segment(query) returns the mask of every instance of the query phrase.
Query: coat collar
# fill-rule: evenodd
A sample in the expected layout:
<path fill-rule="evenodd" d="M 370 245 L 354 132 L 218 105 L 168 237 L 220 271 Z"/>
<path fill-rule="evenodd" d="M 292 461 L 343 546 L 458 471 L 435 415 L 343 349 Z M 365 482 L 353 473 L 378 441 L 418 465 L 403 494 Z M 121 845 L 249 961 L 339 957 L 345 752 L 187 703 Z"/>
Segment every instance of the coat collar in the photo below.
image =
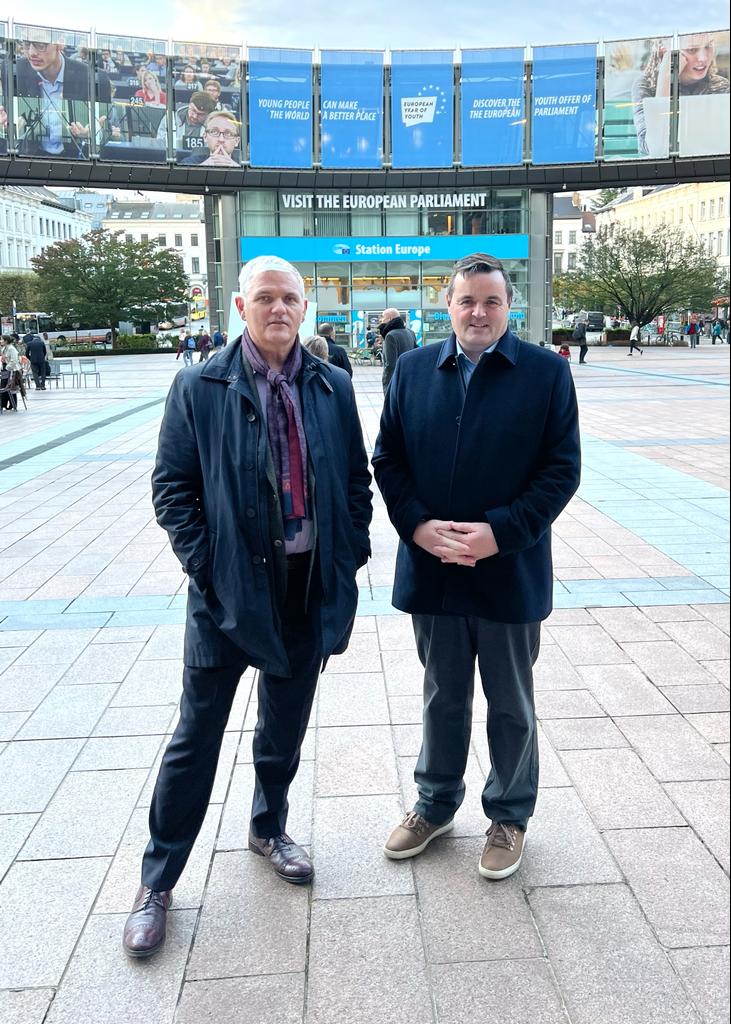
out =
<path fill-rule="evenodd" d="M 508 361 L 512 365 L 516 365 L 520 343 L 520 339 L 508 329 L 499 340 L 494 351 Z M 457 357 L 456 336 L 453 332 L 442 344 L 437 363 L 438 368 L 452 367 L 457 365 Z"/>
<path fill-rule="evenodd" d="M 231 342 L 220 352 L 216 353 L 215 357 L 208 359 L 201 375 L 203 379 L 216 380 L 231 384 L 242 376 L 249 377 L 251 373 L 250 368 L 244 364 L 241 342 L 241 335 Z M 303 348 L 302 357 L 303 362 L 302 371 L 302 382 L 306 383 L 316 375 L 325 390 L 332 392 L 333 388 L 330 379 L 332 375 L 332 370 L 330 366 L 310 354 L 307 350 Z"/>

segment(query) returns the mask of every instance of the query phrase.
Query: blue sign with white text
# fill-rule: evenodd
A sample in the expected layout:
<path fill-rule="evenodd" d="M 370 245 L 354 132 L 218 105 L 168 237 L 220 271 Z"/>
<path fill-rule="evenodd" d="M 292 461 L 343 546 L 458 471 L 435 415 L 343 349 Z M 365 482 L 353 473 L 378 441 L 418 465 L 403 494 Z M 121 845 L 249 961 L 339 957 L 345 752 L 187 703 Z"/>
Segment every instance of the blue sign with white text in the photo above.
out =
<path fill-rule="evenodd" d="M 381 168 L 383 153 L 383 54 L 373 52 L 323 51 L 321 57 L 320 115 L 321 121 L 321 160 L 323 168 Z"/>
<path fill-rule="evenodd" d="M 392 167 L 397 168 L 419 167 L 423 168 L 452 167 L 453 160 L 453 51 L 408 52 L 395 50 L 392 54 L 391 90 Z"/>
<path fill-rule="evenodd" d="M 250 48 L 248 106 L 250 133 L 250 162 L 253 167 L 309 168 L 312 164 L 312 53 L 303 51 Z"/>
<path fill-rule="evenodd" d="M 461 105 L 462 165 L 471 167 L 480 166 L 502 166 L 520 164 L 523 159 L 524 117 L 523 50 L 518 48 L 473 51 L 464 50 L 462 54 L 461 79 Z"/>
<path fill-rule="evenodd" d="M 532 156 L 533 164 L 564 164 L 593 162 L 595 158 L 597 113 L 596 96 L 597 61 L 595 44 L 568 44 L 570 45 L 535 47 L 533 55 Z"/>
<path fill-rule="evenodd" d="M 307 238 L 250 236 L 240 238 L 241 259 L 243 263 L 261 255 L 276 255 L 294 263 L 310 262 L 417 261 L 436 260 L 453 261 L 473 252 L 487 252 L 499 259 L 528 259 L 528 235 L 506 235 L 479 235 L 412 237 L 333 237 Z"/>

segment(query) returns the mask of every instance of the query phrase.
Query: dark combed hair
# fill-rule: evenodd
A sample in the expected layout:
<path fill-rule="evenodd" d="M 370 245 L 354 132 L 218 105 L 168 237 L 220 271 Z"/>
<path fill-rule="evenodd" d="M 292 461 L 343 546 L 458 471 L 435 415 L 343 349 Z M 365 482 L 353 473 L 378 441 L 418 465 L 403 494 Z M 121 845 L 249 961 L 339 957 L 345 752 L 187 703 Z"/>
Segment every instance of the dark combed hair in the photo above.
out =
<path fill-rule="evenodd" d="M 451 299 L 453 293 L 455 280 L 458 275 L 466 277 L 476 274 L 497 272 L 502 275 L 505 283 L 508 301 L 512 301 L 513 293 L 512 284 L 502 262 L 489 254 L 481 253 L 473 253 L 462 258 L 455 263 L 447 289 L 447 297 Z"/>

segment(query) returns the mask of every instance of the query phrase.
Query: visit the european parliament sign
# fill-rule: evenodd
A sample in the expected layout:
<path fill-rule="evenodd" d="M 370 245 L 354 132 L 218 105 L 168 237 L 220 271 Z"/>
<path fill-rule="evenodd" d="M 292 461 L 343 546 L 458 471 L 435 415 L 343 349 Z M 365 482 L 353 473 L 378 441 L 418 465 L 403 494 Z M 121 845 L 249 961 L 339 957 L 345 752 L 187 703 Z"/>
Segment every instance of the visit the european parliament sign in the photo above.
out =
<path fill-rule="evenodd" d="M 312 165 L 312 51 L 259 48 L 250 48 L 248 105 L 250 130 L 250 162 L 252 167 L 307 168 Z"/>
<path fill-rule="evenodd" d="M 597 109 L 596 104 L 597 61 L 595 43 L 535 47 L 533 54 L 532 125 L 532 163 L 540 164 L 590 163 L 595 159 Z"/>
<path fill-rule="evenodd" d="M 321 57 L 320 113 L 321 137 L 321 162 L 324 169 L 357 168 L 378 169 L 383 165 L 383 53 L 367 51 L 323 51 Z"/>
<path fill-rule="evenodd" d="M 453 51 L 392 51 L 391 91 L 392 167 L 397 168 L 428 168 L 451 167 L 453 163 Z"/>

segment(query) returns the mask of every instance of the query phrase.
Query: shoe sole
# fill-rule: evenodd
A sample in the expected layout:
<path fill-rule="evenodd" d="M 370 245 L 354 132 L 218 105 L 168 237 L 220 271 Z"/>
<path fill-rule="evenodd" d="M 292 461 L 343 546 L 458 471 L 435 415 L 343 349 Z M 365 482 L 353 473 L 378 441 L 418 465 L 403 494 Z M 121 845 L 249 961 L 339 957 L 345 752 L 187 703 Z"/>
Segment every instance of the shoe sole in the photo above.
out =
<path fill-rule="evenodd" d="M 387 845 L 383 848 L 384 854 L 390 859 L 396 860 L 407 859 L 416 856 L 425 850 L 432 840 L 445 833 L 453 828 L 453 820 L 452 820 L 434 831 L 421 845 L 407 850 L 395 851 L 389 849 Z"/>
<path fill-rule="evenodd" d="M 519 869 L 525 850 L 526 840 L 524 840 L 523 847 L 521 854 L 516 863 L 499 871 L 492 871 L 483 867 L 481 863 L 478 866 L 479 874 L 483 877 L 495 880 L 500 880 L 508 877 L 513 874 Z"/>
<path fill-rule="evenodd" d="M 300 885 L 310 884 L 314 878 L 315 874 L 314 869 L 309 875 L 298 877 L 291 876 L 281 873 L 272 864 L 272 868 L 277 877 L 291 884 Z M 248 850 L 268 860 L 271 865 L 271 860 L 260 850 L 252 844 L 248 844 Z"/>

